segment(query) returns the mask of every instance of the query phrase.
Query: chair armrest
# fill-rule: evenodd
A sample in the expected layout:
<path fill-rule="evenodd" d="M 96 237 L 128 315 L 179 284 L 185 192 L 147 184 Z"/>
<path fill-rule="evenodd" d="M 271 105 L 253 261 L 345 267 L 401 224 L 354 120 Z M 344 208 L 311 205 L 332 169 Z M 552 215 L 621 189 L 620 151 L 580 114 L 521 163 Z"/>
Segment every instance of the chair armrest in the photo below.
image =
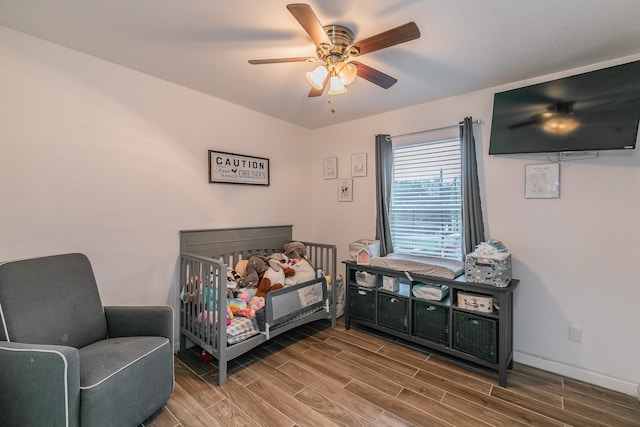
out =
<path fill-rule="evenodd" d="M 0 414 L 0 425 L 62 425 L 77 426 L 79 422 L 80 392 L 79 352 L 76 348 L 63 346 L 29 344 L 0 341 L 0 400 L 2 407 Z"/>
<path fill-rule="evenodd" d="M 173 308 L 169 306 L 104 306 L 107 324 L 108 334 L 110 338 L 117 337 L 140 336 L 160 336 L 168 338 L 172 349 L 173 349 L 173 333 L 174 329 Z"/>

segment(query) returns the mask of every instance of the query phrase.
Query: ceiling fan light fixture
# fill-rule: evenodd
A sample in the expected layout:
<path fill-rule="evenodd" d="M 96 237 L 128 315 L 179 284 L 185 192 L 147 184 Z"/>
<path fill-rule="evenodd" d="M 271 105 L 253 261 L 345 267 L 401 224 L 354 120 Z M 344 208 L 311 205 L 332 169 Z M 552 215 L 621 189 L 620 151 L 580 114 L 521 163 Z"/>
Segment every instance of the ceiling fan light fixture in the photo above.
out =
<path fill-rule="evenodd" d="M 354 33 L 348 26 L 336 24 L 323 26 L 318 19 L 311 7 L 307 4 L 297 3 L 286 5 L 289 11 L 311 39 L 316 48 L 316 58 L 301 57 L 249 60 L 249 64 L 267 64 L 321 61 L 323 65 L 310 72 L 306 72 L 306 78 L 312 88 L 308 93 L 308 97 L 317 97 L 322 95 L 326 86 L 330 86 L 329 94 L 333 95 L 343 93 L 347 91 L 345 86 L 353 82 L 356 76 L 375 84 L 384 89 L 388 89 L 396 83 L 396 79 L 357 61 L 348 62 L 352 57 L 356 57 L 420 38 L 420 32 L 415 22 L 409 22 L 405 24 L 354 42 Z"/>
<path fill-rule="evenodd" d="M 348 85 L 352 83 L 355 79 L 357 75 L 357 66 L 352 63 L 345 63 L 342 67 L 338 74 L 338 78 L 340 82 L 344 85 Z"/>
<path fill-rule="evenodd" d="M 554 117 L 544 122 L 543 127 L 543 131 L 553 134 L 557 134 L 562 135 L 570 133 L 576 129 L 580 126 L 580 122 L 572 117 Z"/>
<path fill-rule="evenodd" d="M 311 72 L 306 72 L 306 78 L 309 84 L 314 88 L 320 90 L 324 87 L 324 82 L 328 73 L 328 69 L 323 65 L 321 65 Z"/>
<path fill-rule="evenodd" d="M 342 84 L 337 76 L 331 76 L 330 81 L 330 85 L 328 93 L 330 95 L 335 95 L 342 94 L 347 92 L 347 88 Z"/>

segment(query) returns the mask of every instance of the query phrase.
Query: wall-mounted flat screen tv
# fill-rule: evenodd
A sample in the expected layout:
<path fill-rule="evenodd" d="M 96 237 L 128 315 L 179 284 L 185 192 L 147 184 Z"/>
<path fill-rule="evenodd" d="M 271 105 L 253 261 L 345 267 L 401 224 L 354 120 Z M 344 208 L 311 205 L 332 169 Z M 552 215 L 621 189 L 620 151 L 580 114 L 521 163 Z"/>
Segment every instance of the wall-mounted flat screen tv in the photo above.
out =
<path fill-rule="evenodd" d="M 490 141 L 489 154 L 545 153 L 634 149 L 637 141 L 640 118 L 640 61 L 628 63 L 529 86 L 497 93 L 494 96 L 493 114 Z"/>

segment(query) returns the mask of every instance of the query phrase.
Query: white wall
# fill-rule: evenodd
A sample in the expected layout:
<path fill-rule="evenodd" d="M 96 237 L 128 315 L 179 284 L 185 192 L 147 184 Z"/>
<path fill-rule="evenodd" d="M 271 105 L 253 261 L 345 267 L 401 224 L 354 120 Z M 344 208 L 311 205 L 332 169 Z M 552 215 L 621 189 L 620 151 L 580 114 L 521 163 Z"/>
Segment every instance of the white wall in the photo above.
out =
<path fill-rule="evenodd" d="M 522 280 L 516 293 L 515 336 L 516 360 L 632 394 L 640 380 L 640 330 L 635 307 L 640 299 L 639 279 L 634 270 L 640 231 L 636 223 L 640 213 L 640 154 L 637 150 L 624 154 L 603 153 L 599 159 L 562 164 L 560 200 L 524 200 L 524 164 L 548 161 L 541 156 L 491 157 L 487 155 L 494 88 L 323 129 L 309 131 L 214 98 L 0 27 L 0 261 L 77 250 L 91 257 L 105 304 L 158 304 L 177 301 L 178 230 L 195 228 L 293 224 L 295 238 L 337 243 L 340 259 L 346 259 L 349 241 L 374 236 L 375 207 L 373 141 L 375 133 L 401 134 L 455 124 L 467 114 L 484 121 L 476 129 L 487 236 L 502 239 L 514 253 L 514 276 Z M 271 158 L 271 187 L 207 184 L 207 149 L 215 149 Z M 351 153 L 368 153 L 368 176 L 354 179 L 354 202 L 337 202 L 337 181 L 322 179 L 322 159 L 339 156 L 339 178 L 349 178 Z M 582 344 L 567 341 L 570 322 L 583 327 Z M 535 82 L 527 81 L 497 90 Z"/>
<path fill-rule="evenodd" d="M 314 131 L 314 165 L 313 186 L 315 211 L 329 207 L 325 216 L 315 216 L 313 232 L 339 245 L 339 259 L 348 258 L 348 242 L 375 236 L 374 135 L 380 133 L 397 135 L 456 124 L 467 115 L 482 120 L 482 124 L 474 125 L 487 238 L 496 238 L 503 241 L 513 253 L 513 276 L 521 280 L 515 295 L 514 345 L 516 361 L 535 366 L 634 395 L 640 382 L 640 328 L 638 322 L 637 306 L 640 299 L 640 281 L 637 268 L 640 208 L 640 150 L 625 152 L 604 152 L 595 160 L 563 162 L 561 166 L 561 197 L 557 199 L 524 199 L 524 170 L 526 164 L 550 162 L 546 156 L 535 155 L 502 157 L 488 156 L 493 97 L 495 92 L 633 60 L 639 58 L 623 58 L 617 61 L 446 99 Z M 368 153 L 368 176 L 354 179 L 353 203 L 336 202 L 337 180 L 324 180 L 321 173 L 323 157 L 338 156 L 339 178 L 349 178 L 351 153 Z M 570 323 L 582 327 L 582 343 L 568 341 Z"/>
<path fill-rule="evenodd" d="M 294 237 L 309 240 L 311 219 L 308 208 L 311 198 L 306 177 L 311 164 L 310 131 L 199 93 L 0 27 L 0 261 L 75 251 L 84 252 L 91 258 L 104 304 L 177 304 L 179 229 L 294 224 Z M 271 159 L 271 186 L 208 184 L 208 149 L 265 157 Z"/>

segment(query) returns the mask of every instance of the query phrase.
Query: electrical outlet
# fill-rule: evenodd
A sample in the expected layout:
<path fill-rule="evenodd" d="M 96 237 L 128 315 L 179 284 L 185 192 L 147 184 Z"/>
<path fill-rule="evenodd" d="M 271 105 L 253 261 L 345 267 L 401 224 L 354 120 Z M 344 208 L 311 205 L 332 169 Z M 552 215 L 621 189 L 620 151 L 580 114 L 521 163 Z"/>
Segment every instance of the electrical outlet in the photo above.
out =
<path fill-rule="evenodd" d="M 572 325 L 570 325 L 569 330 L 569 340 L 577 343 L 581 343 L 582 333 L 582 328 L 578 326 Z"/>

